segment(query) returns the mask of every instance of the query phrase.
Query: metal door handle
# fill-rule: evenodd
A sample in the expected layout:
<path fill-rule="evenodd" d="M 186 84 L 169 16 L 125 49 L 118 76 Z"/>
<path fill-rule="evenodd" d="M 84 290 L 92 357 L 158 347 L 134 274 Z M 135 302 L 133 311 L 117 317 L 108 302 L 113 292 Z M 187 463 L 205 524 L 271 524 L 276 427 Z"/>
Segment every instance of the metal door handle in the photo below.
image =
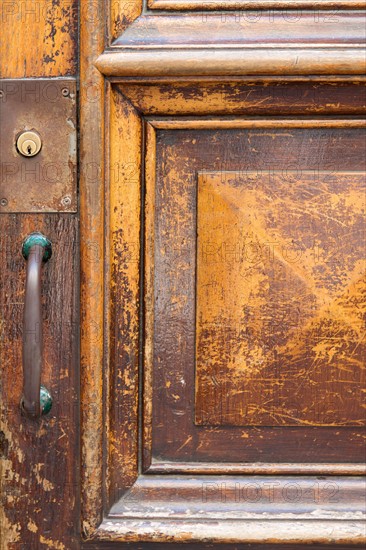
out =
<path fill-rule="evenodd" d="M 22 409 L 26 415 L 32 418 L 37 418 L 50 411 L 52 404 L 52 399 L 49 392 L 41 383 L 43 344 L 42 309 L 41 294 L 41 280 L 42 264 L 50 259 L 52 252 L 51 242 L 42 233 L 32 233 L 25 239 L 22 249 L 22 253 L 27 262 L 24 310 L 22 363 L 23 361 L 23 396 L 21 402 Z"/>

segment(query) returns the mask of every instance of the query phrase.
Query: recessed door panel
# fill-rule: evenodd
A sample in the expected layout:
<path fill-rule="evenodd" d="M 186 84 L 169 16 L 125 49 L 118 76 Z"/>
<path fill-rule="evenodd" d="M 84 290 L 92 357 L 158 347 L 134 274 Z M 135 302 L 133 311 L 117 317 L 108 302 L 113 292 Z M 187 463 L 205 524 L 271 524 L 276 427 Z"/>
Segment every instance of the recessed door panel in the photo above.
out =
<path fill-rule="evenodd" d="M 206 129 L 187 122 L 188 129 L 159 121 L 150 148 L 156 147 L 154 160 L 147 164 L 146 211 L 147 242 L 146 259 L 149 270 L 146 284 L 149 307 L 146 329 L 146 393 L 152 380 L 151 450 L 146 467 L 174 461 L 204 463 L 203 472 L 210 462 L 250 464 L 281 463 L 321 463 L 361 460 L 364 452 L 361 427 L 364 422 L 362 402 L 364 348 L 362 339 L 364 276 L 364 159 L 362 130 L 355 128 L 291 128 L 291 123 L 282 120 L 276 128 L 267 129 L 265 121 L 254 129 L 239 119 L 227 130 L 223 121 L 208 121 Z"/>
<path fill-rule="evenodd" d="M 288 170 L 248 172 L 217 172 L 199 173 L 197 184 L 196 347 L 196 386 L 195 419 L 198 425 L 279 426 L 355 426 L 364 424 L 365 416 L 362 403 L 364 343 L 363 337 L 365 278 L 364 244 L 365 240 L 365 174 L 361 172 L 292 171 Z"/>

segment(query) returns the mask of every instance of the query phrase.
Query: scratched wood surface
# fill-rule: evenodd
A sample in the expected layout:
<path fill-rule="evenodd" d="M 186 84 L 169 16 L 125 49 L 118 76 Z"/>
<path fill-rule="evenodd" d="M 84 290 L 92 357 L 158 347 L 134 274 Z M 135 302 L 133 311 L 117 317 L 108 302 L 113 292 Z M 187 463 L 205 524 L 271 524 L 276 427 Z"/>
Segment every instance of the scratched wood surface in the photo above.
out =
<path fill-rule="evenodd" d="M 109 348 L 109 413 L 108 420 L 110 443 L 108 447 L 109 479 L 109 502 L 111 506 L 119 496 L 134 483 L 139 473 L 138 442 L 139 423 L 138 410 L 139 357 L 140 257 L 141 187 L 140 173 L 142 161 L 142 121 L 133 106 L 114 89 L 110 95 L 111 130 L 112 136 L 109 145 L 110 164 L 108 217 L 110 230 L 108 234 L 108 254 L 110 269 L 108 273 L 108 292 L 109 300 L 107 309 Z"/>
<path fill-rule="evenodd" d="M 0 216 L 1 236 L 1 265 L 0 278 L 2 319 L 1 324 L 1 357 L 0 490 L 1 495 L 0 520 L 0 549 L 5 550 L 17 550 L 21 548 L 74 548 L 78 537 L 79 527 L 75 519 L 79 514 L 79 503 L 76 497 L 79 491 L 78 428 L 79 423 L 78 344 L 79 337 L 78 322 L 78 221 L 75 215 L 50 215 L 4 214 Z M 42 382 L 50 391 L 53 397 L 53 405 L 50 414 L 38 420 L 28 419 L 21 414 L 19 404 L 22 393 L 22 322 L 24 302 L 25 264 L 21 251 L 23 239 L 32 231 L 40 231 L 50 239 L 53 245 L 53 256 L 43 267 L 42 282 L 44 353 Z"/>
<path fill-rule="evenodd" d="M 361 402 L 352 404 L 352 399 L 362 399 L 354 379 L 359 380 L 362 356 L 358 356 L 360 321 L 353 309 L 353 299 L 347 302 L 347 286 L 360 306 L 361 287 L 354 284 L 361 276 L 362 239 L 361 228 L 363 171 L 365 166 L 363 129 L 333 128 L 289 129 L 285 120 L 278 129 L 215 129 L 221 122 L 210 121 L 213 130 L 163 130 L 170 122 L 157 120 L 156 137 L 156 181 L 147 185 L 146 200 L 155 203 L 153 222 L 149 221 L 147 227 L 154 227 L 154 246 L 147 245 L 147 254 L 154 259 L 153 289 L 154 297 L 154 321 L 146 326 L 146 339 L 153 338 L 153 358 L 145 364 L 153 370 L 152 456 L 160 462 L 184 461 L 264 463 L 283 462 L 363 462 L 364 442 L 361 427 L 329 426 L 328 421 L 311 408 L 312 379 L 317 381 L 319 406 L 332 384 L 337 384 L 337 391 L 344 391 L 344 411 L 338 400 L 339 415 L 330 418 L 335 424 L 362 423 Z M 296 422 L 286 417 L 279 422 L 267 416 L 248 421 L 249 413 L 242 418 L 232 395 L 248 381 L 244 375 L 230 371 L 230 357 L 238 359 L 239 353 L 230 355 L 230 341 L 221 333 L 214 336 L 216 348 L 205 355 L 204 329 L 199 329 L 197 345 L 202 354 L 198 358 L 198 400 L 196 404 L 200 425 L 195 425 L 196 283 L 197 172 L 217 172 L 219 189 L 225 188 L 225 172 L 236 171 L 230 191 L 237 194 L 230 204 L 234 214 L 226 212 L 230 225 L 224 231 L 232 246 L 236 235 L 243 234 L 239 213 L 249 199 L 240 194 L 242 174 L 255 168 L 258 173 L 293 171 L 295 165 L 298 171 L 325 170 L 330 181 L 319 186 L 317 197 L 325 201 L 320 210 L 326 215 L 331 180 L 336 193 L 334 207 L 345 200 L 348 206 L 337 209 L 340 224 L 328 219 L 322 222 L 311 216 L 295 230 L 294 210 L 288 208 L 275 212 L 283 192 L 300 202 L 309 196 L 297 186 L 277 182 L 268 221 L 270 228 L 287 228 L 282 237 L 288 239 L 292 230 L 298 239 L 303 227 L 302 239 L 321 238 L 321 229 L 327 224 L 327 237 L 320 239 L 323 249 L 330 247 L 324 262 L 319 264 L 314 288 L 321 297 L 306 292 L 300 305 L 295 303 L 302 292 L 292 274 L 286 287 L 296 310 L 300 327 L 304 324 L 303 334 L 310 330 L 322 337 L 307 346 L 322 346 L 319 352 L 319 371 L 308 374 L 304 366 L 285 371 L 289 402 L 297 397 L 292 394 L 291 385 L 298 375 L 308 381 L 309 411 L 303 411 L 304 425 L 296 427 Z M 217 276 L 219 287 L 211 296 L 204 277 L 201 282 L 198 264 L 198 315 L 203 307 L 214 316 L 217 306 L 224 316 L 237 310 L 246 315 L 240 292 L 247 292 L 246 287 L 226 273 L 222 263 L 207 271 L 206 277 Z M 353 313 L 354 329 L 342 326 L 352 340 L 351 349 L 357 347 L 355 360 L 341 359 L 348 351 L 332 349 L 328 337 L 333 336 L 321 314 L 334 302 L 331 319 L 341 306 Z M 280 314 L 281 310 L 270 312 L 272 294 L 262 289 L 263 298 L 252 326 L 252 347 L 256 348 L 255 323 L 265 323 L 268 315 Z M 339 246 L 334 260 L 329 260 L 335 252 L 331 242 L 341 227 L 346 226 L 341 241 L 348 242 L 344 235 L 352 232 L 354 223 L 357 238 L 344 249 L 348 259 L 341 261 Z M 353 185 L 356 199 L 347 198 L 347 179 L 334 183 L 331 174 L 348 170 L 361 171 Z M 205 205 L 211 214 L 206 233 L 215 241 L 214 226 L 221 218 L 212 205 Z M 281 347 L 294 326 L 291 318 L 280 322 Z M 254 204 L 252 208 L 260 220 L 268 212 L 270 201 Z M 233 302 L 222 302 L 222 287 L 232 292 Z M 261 194 L 260 178 L 254 186 L 251 200 Z M 337 358 L 333 367 L 327 366 L 327 351 Z M 224 364 L 227 389 L 217 373 Z M 276 384 L 276 371 L 269 365 L 267 375 Z M 278 402 L 277 412 L 285 415 L 285 399 Z M 315 298 L 320 301 L 315 309 L 320 315 L 313 328 Z M 304 352 L 300 334 L 293 340 L 299 344 L 300 358 Z M 263 395 L 256 394 L 254 376 L 252 390 L 261 404 Z M 212 415 L 203 422 L 201 410 Z M 305 264 L 303 278 L 311 281 Z M 321 372 L 326 367 L 332 371 L 328 376 Z M 333 370 L 338 364 L 345 367 L 337 372 Z M 259 270 L 262 278 L 266 270 L 262 265 Z M 257 359 L 262 357 L 260 350 L 254 353 Z M 352 367 L 348 380 L 344 372 Z M 344 314 L 335 322 L 344 323 Z M 299 401 L 307 399 L 306 390 Z M 323 414 L 329 410 L 330 397 Z M 254 274 L 254 284 L 261 277 Z M 184 120 L 179 128 L 190 123 Z M 332 275 L 326 276 L 326 267 Z M 318 423 L 324 426 L 309 426 Z"/>
<path fill-rule="evenodd" d="M 290 426 L 283 440 L 278 431 L 259 430 L 255 441 L 252 432 L 234 426 L 230 437 L 222 425 L 206 431 L 194 425 L 194 376 L 192 359 L 195 347 L 192 339 L 186 364 L 176 359 L 176 327 L 193 338 L 195 323 L 193 298 L 187 307 L 188 316 L 176 323 L 177 301 L 170 301 L 169 278 L 160 281 L 165 327 L 156 341 L 147 333 L 147 344 L 154 344 L 145 357 L 153 357 L 155 342 L 166 348 L 170 368 L 153 370 L 141 360 L 145 335 L 140 321 L 144 313 L 153 322 L 155 311 L 145 307 L 154 304 L 154 290 L 142 309 L 144 295 L 140 242 L 143 238 L 140 209 L 144 207 L 155 231 L 155 208 L 165 210 L 149 196 L 145 204 L 143 185 L 144 155 L 148 169 L 147 188 L 155 185 L 155 170 L 174 189 L 174 177 L 185 210 L 172 212 L 169 232 L 188 227 L 186 215 L 195 217 L 194 200 L 185 203 L 186 184 L 200 169 L 235 170 L 237 148 L 228 133 L 218 132 L 214 142 L 202 140 L 197 128 L 155 132 L 150 120 L 144 127 L 142 118 L 157 114 L 220 115 L 243 113 L 254 115 L 358 114 L 364 104 L 364 95 L 357 82 L 320 84 L 251 82 L 248 87 L 229 82 L 218 82 L 192 83 L 188 71 L 185 82 L 125 82 L 125 97 L 108 89 L 104 98 L 104 80 L 93 62 L 140 14 L 143 2 L 119 0 L 47 0 L 30 4 L 21 0 L 1 4 L 3 31 L 0 39 L 1 53 L 9 63 L 4 67 L 1 77 L 60 76 L 77 74 L 77 4 L 81 10 L 81 54 L 80 175 L 81 225 L 81 299 L 77 296 L 78 258 L 76 248 L 78 219 L 74 216 L 1 216 L 3 234 L 16 235 L 1 251 L 6 270 L 1 273 L 6 317 L 2 319 L 2 356 L 3 374 L 0 387 L 3 409 L 0 437 L 2 498 L 6 494 L 5 515 L 1 516 L 1 550 L 21 550 L 96 548 L 161 548 L 161 544 L 143 545 L 141 538 L 183 543 L 192 535 L 209 540 L 211 524 L 191 527 L 185 521 L 145 523 L 132 520 L 98 532 L 98 526 L 114 501 L 137 479 L 143 468 L 150 468 L 151 452 L 163 461 L 153 492 L 158 500 L 160 474 L 170 469 L 174 476 L 179 459 L 186 468 L 185 458 L 202 471 L 202 460 L 210 460 L 219 469 L 228 460 L 243 460 L 243 442 L 254 441 L 246 460 L 268 459 L 287 460 L 302 454 L 302 460 L 337 460 L 340 446 L 349 462 L 359 460 L 363 450 L 359 432 L 351 427 L 333 432 L 327 427 L 303 432 L 304 442 L 297 437 L 297 426 Z M 13 366 L 19 363 L 23 260 L 16 256 L 22 237 L 33 228 L 45 231 L 60 248 L 44 276 L 45 288 L 47 359 L 44 378 L 58 398 L 53 415 L 32 428 L 17 412 L 20 383 Z M 342 527 L 324 522 L 320 524 L 292 524 L 290 535 L 285 524 L 271 526 L 271 547 L 280 548 L 278 537 L 312 540 L 317 526 L 325 543 L 334 535 L 339 550 L 348 548 L 344 541 L 360 539 L 359 523 L 343 522 Z M 78 469 L 78 355 L 72 327 L 78 322 L 77 307 L 81 303 L 81 475 Z M 184 249 L 189 240 L 177 242 L 169 273 L 175 278 L 178 265 L 186 269 L 187 280 L 193 276 L 194 258 L 188 267 L 184 265 Z M 354 149 L 343 166 L 357 170 L 360 166 L 360 134 L 346 142 Z M 141 78 L 160 69 L 157 57 L 142 51 Z M 257 542 L 266 535 L 267 526 L 247 525 L 234 531 L 238 541 L 248 529 Z M 340 71 L 357 71 L 358 61 L 341 58 L 338 66 Z M 233 550 L 260 549 L 260 544 L 224 546 Z M 299 147 L 307 159 L 317 151 L 317 145 Z M 194 42 L 203 25 L 192 27 L 193 37 L 183 36 L 183 42 Z M 124 72 L 140 68 L 129 55 Z M 156 256 L 145 260 L 153 280 Z M 201 77 L 202 60 L 196 56 L 192 68 Z M 143 19 L 136 27 L 143 33 L 152 31 Z M 357 0 L 326 4 L 358 7 Z M 168 26 L 157 21 L 157 28 L 168 29 L 166 36 L 175 39 Z M 78 508 L 79 479 L 82 484 L 81 515 Z M 327 56 L 323 64 L 327 72 L 332 74 L 332 65 Z M 232 531 L 218 526 L 224 541 Z M 343 148 L 335 145 L 335 156 L 343 158 Z M 193 544 L 188 547 L 195 550 L 215 546 Z M 264 149 L 271 152 L 271 139 L 262 144 Z M 289 67 L 288 62 L 276 59 L 279 67 Z M 350 465 L 337 473 L 354 473 Z M 198 142 L 205 152 L 195 157 Z M 288 450 L 282 450 L 283 441 L 291 440 Z M 174 492 L 184 498 L 182 485 Z M 315 66 L 309 58 L 302 67 Z M 180 52 L 173 51 L 173 66 Z M 123 544 L 124 540 L 135 540 L 131 546 Z M 183 255 L 175 266 L 177 251 Z M 109 166 L 110 172 L 104 177 L 104 166 Z M 179 134 L 188 142 L 175 141 Z M 326 465 L 328 473 L 333 472 L 331 463 Z M 323 135 L 334 135 L 329 127 Z"/>
<path fill-rule="evenodd" d="M 109 6 L 105 6 L 109 12 L 109 27 L 108 40 L 110 43 L 120 36 L 142 12 L 143 4 L 143 0 L 131 0 L 127 2 L 124 0 L 109 0 Z M 102 17 L 103 15 L 101 7 L 100 6 L 98 14 L 96 11 L 97 16 Z"/>
<path fill-rule="evenodd" d="M 29 3 L 18 0 L 7 2 L 3 2 L 0 9 L 2 24 L 0 39 L 0 56 L 2 60 L 0 78 L 46 77 L 53 76 L 73 76 L 77 73 L 78 54 L 78 20 L 79 0 L 42 0 Z"/>
<path fill-rule="evenodd" d="M 79 485 L 80 481 L 79 458 L 79 376 L 78 353 L 79 339 L 78 298 L 78 278 L 79 248 L 77 215 L 38 215 L 24 214 L 0 214 L 0 251 L 1 257 L 0 284 L 1 291 L 0 338 L 1 369 L 0 386 L 1 417 L 0 422 L 0 550 L 36 550 L 45 548 L 70 549 L 79 547 Z M 1 78 L 76 76 L 78 60 L 78 0 L 46 0 L 26 2 L 16 0 L 0 4 L 1 29 L 0 38 Z M 53 242 L 53 258 L 44 266 L 42 279 L 44 318 L 44 361 L 42 381 L 51 391 L 54 403 L 51 413 L 39 421 L 29 420 L 20 415 L 19 402 L 22 391 L 22 322 L 24 291 L 25 262 L 21 255 L 21 242 L 31 231 L 42 231 Z"/>
<path fill-rule="evenodd" d="M 283 78 L 270 80 L 267 78 L 257 79 L 247 78 L 233 78 L 229 81 L 220 79 L 205 80 L 201 82 L 188 82 L 183 79 L 175 79 L 174 83 L 165 80 L 153 81 L 149 80 L 142 82 L 136 81 L 131 83 L 130 79 L 123 83 L 123 95 L 129 99 L 136 108 L 148 116 L 185 115 L 193 114 L 196 116 L 245 114 L 249 116 L 258 115 L 287 116 L 296 115 L 301 117 L 310 116 L 317 116 L 321 113 L 328 115 L 347 115 L 364 113 L 366 108 L 366 99 L 365 82 L 358 82 L 353 79 L 335 83 L 323 78 L 317 80 L 314 76 L 310 82 L 306 78 L 287 81 Z"/>
<path fill-rule="evenodd" d="M 103 501 L 107 486 L 103 470 L 103 382 L 104 318 L 103 303 L 104 281 L 103 265 L 104 233 L 104 167 L 105 157 L 104 134 L 104 80 L 93 64 L 93 59 L 102 52 L 105 44 L 106 1 L 99 0 L 80 4 L 87 5 L 88 17 L 80 17 L 80 79 L 81 83 L 79 128 L 80 132 L 79 154 L 80 170 L 79 188 L 80 192 L 80 337 L 80 365 L 81 377 L 80 400 L 81 418 L 80 422 L 81 442 L 81 516 L 80 521 L 83 536 L 87 536 L 100 522 L 103 515 Z"/>
<path fill-rule="evenodd" d="M 365 389 L 365 351 L 363 319 L 366 311 L 364 296 L 366 290 L 364 249 L 365 243 L 365 194 L 366 174 L 362 172 L 315 172 L 286 170 L 260 173 L 248 171 L 241 174 L 228 172 L 199 173 L 198 177 L 197 206 L 196 333 L 196 387 L 195 422 L 204 425 L 321 425 L 355 426 L 365 424 L 363 393 Z"/>

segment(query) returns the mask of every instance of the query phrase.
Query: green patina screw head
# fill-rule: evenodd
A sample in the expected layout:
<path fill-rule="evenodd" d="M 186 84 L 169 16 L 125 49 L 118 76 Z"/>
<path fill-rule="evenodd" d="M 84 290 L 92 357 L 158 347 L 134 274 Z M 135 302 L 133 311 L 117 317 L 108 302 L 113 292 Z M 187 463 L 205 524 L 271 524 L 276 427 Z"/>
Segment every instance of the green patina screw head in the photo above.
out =
<path fill-rule="evenodd" d="M 40 406 L 42 415 L 45 415 L 49 413 L 52 407 L 52 398 L 50 393 L 46 387 L 42 385 L 40 387 Z"/>
<path fill-rule="evenodd" d="M 34 232 L 27 237 L 23 243 L 22 250 L 23 258 L 28 259 L 30 252 L 31 248 L 36 245 L 41 245 L 44 249 L 44 251 L 42 260 L 45 262 L 51 258 L 52 254 L 52 247 L 51 243 L 47 237 L 42 234 L 38 232 Z"/>

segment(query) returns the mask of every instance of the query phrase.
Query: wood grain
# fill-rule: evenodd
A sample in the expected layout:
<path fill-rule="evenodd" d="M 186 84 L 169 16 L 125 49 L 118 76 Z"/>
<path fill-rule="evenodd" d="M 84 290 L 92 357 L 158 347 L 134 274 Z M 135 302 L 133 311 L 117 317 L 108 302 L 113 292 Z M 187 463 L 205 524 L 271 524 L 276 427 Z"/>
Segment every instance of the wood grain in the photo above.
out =
<path fill-rule="evenodd" d="M 318 142 L 300 141 L 292 149 L 280 142 L 274 147 L 269 135 L 260 146 L 263 155 L 287 154 L 290 163 L 301 149 L 306 166 L 320 155 L 326 168 L 341 158 L 349 169 L 362 169 L 362 129 L 356 127 L 364 106 L 363 90 L 358 83 L 343 82 L 336 86 L 328 82 L 256 83 L 206 83 L 127 82 L 122 85 L 113 82 L 107 97 L 107 115 L 111 120 L 106 158 L 109 169 L 108 182 L 103 191 L 106 202 L 106 226 L 110 229 L 105 240 L 105 352 L 108 358 L 105 364 L 104 393 L 98 393 L 98 410 L 104 410 L 102 401 L 110 403 L 102 417 L 105 447 L 87 455 L 86 460 L 99 457 L 100 465 L 95 471 L 105 483 L 84 495 L 95 522 L 84 532 L 89 539 L 86 547 L 103 547 L 103 539 L 121 543 L 129 540 L 139 544 L 144 540 L 175 541 L 195 541 L 194 527 L 185 521 L 126 519 L 122 522 L 106 520 L 97 528 L 103 491 L 105 512 L 115 499 L 123 499 L 128 493 L 128 485 L 139 483 L 141 468 L 156 474 L 155 498 L 159 499 L 159 484 L 167 473 L 193 474 L 208 473 L 213 467 L 218 475 L 230 471 L 227 454 L 242 470 L 234 473 L 258 474 L 262 469 L 267 474 L 297 475 L 305 462 L 305 473 L 357 475 L 364 471 L 361 462 L 365 450 L 360 434 L 352 428 L 303 428 L 299 439 L 296 427 L 289 427 L 282 444 L 278 430 L 240 429 L 229 434 L 219 427 L 193 432 L 193 369 L 188 379 L 185 369 L 192 362 L 173 358 L 178 324 L 168 314 L 158 342 L 170 352 L 169 369 L 152 370 L 156 335 L 150 330 L 161 318 L 154 307 L 157 275 L 161 276 L 159 298 L 161 312 L 171 314 L 177 303 L 170 300 L 169 287 L 184 292 L 178 268 L 185 259 L 175 256 L 170 263 L 170 279 L 155 271 L 162 249 L 169 260 L 170 254 L 185 249 L 179 238 L 182 227 L 196 227 L 188 222 L 185 216 L 194 214 L 194 199 L 187 210 L 183 190 L 193 183 L 193 174 L 202 169 L 241 169 L 242 149 L 235 141 L 235 135 L 247 132 L 275 133 L 275 122 L 267 116 L 256 124 L 244 119 L 235 126 L 235 119 L 225 118 L 213 122 L 179 118 L 152 119 L 151 115 L 172 113 L 181 115 L 218 114 L 248 113 L 255 115 L 275 113 L 300 114 L 305 107 L 318 114 L 354 114 L 353 120 L 340 117 L 338 123 L 331 118 L 302 120 L 287 128 L 288 118 L 280 121 L 278 131 L 314 136 L 318 131 Z M 356 544 L 360 529 L 345 520 L 348 539 L 340 537 L 339 525 L 333 525 L 337 546 L 346 546 L 346 539 Z M 169 193 L 156 194 L 155 175 L 168 185 L 181 209 L 169 210 Z M 138 265 L 145 246 L 146 283 L 144 311 L 137 291 L 143 284 Z M 166 236 L 168 243 L 165 249 L 155 233 L 164 212 L 168 221 Z M 311 541 L 311 526 L 298 523 L 300 539 Z M 141 352 L 141 342 L 146 342 L 144 361 L 139 370 L 137 354 Z M 146 243 L 136 246 L 136 235 L 142 221 L 146 230 L 138 236 Z M 263 540 L 265 527 L 256 532 L 257 540 Z M 139 191 L 146 170 L 146 190 Z M 181 394 L 181 377 L 189 382 Z M 324 534 L 329 524 L 316 524 Z M 339 462 L 338 447 L 343 449 L 343 462 Z M 196 527 L 202 533 L 208 526 L 203 523 Z M 248 445 L 254 435 L 258 438 L 254 446 Z M 302 457 L 298 463 L 291 462 L 296 454 Z M 140 324 L 146 317 L 146 335 Z M 258 101 L 258 93 L 264 93 L 265 101 Z M 263 453 L 254 447 L 261 441 Z M 145 223 L 139 210 L 144 206 Z M 283 531 L 279 531 L 277 536 L 287 538 Z M 242 463 L 244 447 L 248 454 Z M 287 523 L 283 530 L 295 528 Z M 184 400 L 184 408 L 179 407 L 179 400 Z M 144 126 L 142 117 L 150 117 Z M 210 132 L 214 139 L 207 141 Z M 278 460 L 285 461 L 277 468 Z M 233 526 L 226 525 L 227 533 Z"/>
<path fill-rule="evenodd" d="M 364 223 L 366 174 L 362 172 L 337 173 L 297 171 L 252 172 L 248 170 L 242 174 L 227 172 L 202 172 L 198 174 L 197 206 L 196 379 L 195 422 L 202 425 L 320 425 L 357 426 L 366 423 L 362 394 L 365 387 L 365 371 L 363 367 L 366 355 L 363 343 L 363 317 L 366 305 L 363 296 L 366 290 L 364 252 L 365 227 Z"/>
<path fill-rule="evenodd" d="M 0 78 L 8 78 L 42 77 L 59 76 L 72 76 L 77 74 L 78 44 L 78 26 L 79 4 L 78 0 L 45 0 L 30 3 L 18 0 L 7 2 L 3 2 L 0 8 L 0 14 L 2 22 L 2 30 L 0 36 L 0 57 L 8 62 L 2 62 Z"/>
<path fill-rule="evenodd" d="M 310 11 L 300 11 L 286 18 L 281 11 L 263 12 L 249 12 L 240 18 L 235 14 L 188 14 L 184 16 L 180 14 L 158 15 L 144 14 L 132 23 L 128 28 L 113 44 L 112 51 L 116 52 L 120 48 L 143 48 L 179 49 L 214 47 L 216 55 L 220 49 L 226 51 L 228 62 L 233 49 L 251 47 L 266 50 L 269 46 L 288 49 L 300 47 L 309 48 L 326 46 L 331 47 L 362 46 L 365 37 L 364 16 L 361 12 L 343 11 L 333 18 L 329 12 L 318 13 Z M 198 62 L 200 52 L 196 51 Z"/>
<path fill-rule="evenodd" d="M 81 355 L 80 359 L 81 377 L 81 487 L 81 518 L 83 537 L 93 531 L 102 519 L 105 493 L 103 461 L 103 432 L 105 413 L 103 404 L 104 360 L 104 166 L 105 159 L 104 108 L 104 81 L 92 62 L 103 51 L 104 41 L 105 1 L 99 0 L 88 3 L 88 16 L 80 20 L 80 79 L 82 83 L 80 98 L 80 142 L 79 147 L 80 169 L 80 226 L 81 242 L 80 251 L 81 273 L 80 307 L 81 337 Z"/>
<path fill-rule="evenodd" d="M 131 0 L 127 2 L 124 0 L 108 0 L 109 31 L 108 36 L 108 43 L 110 44 L 116 39 L 132 24 L 135 19 L 141 15 L 143 4 L 142 0 Z"/>
<path fill-rule="evenodd" d="M 342 46 L 338 48 L 327 47 L 321 48 L 295 48 L 287 49 L 283 47 L 271 49 L 254 49 L 245 48 L 228 51 L 213 48 L 209 49 L 192 50 L 187 48 L 175 50 L 159 50 L 159 55 L 153 50 L 138 50 L 106 52 L 97 59 L 96 66 L 106 76 L 168 76 L 172 77 L 193 75 L 203 77 L 207 76 L 274 75 L 300 75 L 304 74 L 325 75 L 333 74 L 346 75 L 362 75 L 364 71 L 364 51 L 360 48 L 346 47 Z"/>
<path fill-rule="evenodd" d="M 154 283 L 155 308 L 154 317 L 154 362 L 146 365 L 145 369 L 153 369 L 153 456 L 158 461 L 169 460 L 217 462 L 234 461 L 246 463 L 250 470 L 268 462 L 296 462 L 297 452 L 300 462 L 322 463 L 352 461 L 363 462 L 364 446 L 361 430 L 344 428 L 264 428 L 228 430 L 216 427 L 202 429 L 194 428 L 193 401 L 195 290 L 195 276 L 196 178 L 197 171 L 212 171 L 215 166 L 222 175 L 227 169 L 245 172 L 255 166 L 261 172 L 270 166 L 272 170 L 282 170 L 291 163 L 295 163 L 299 170 L 327 167 L 332 173 L 344 169 L 364 170 L 363 133 L 358 129 L 320 129 L 293 129 L 287 128 L 283 120 L 278 130 L 255 129 L 219 130 L 201 130 L 157 130 L 156 189 L 151 183 L 146 190 L 147 204 L 155 196 L 155 228 L 154 247 L 146 250 L 155 258 Z M 337 447 L 344 449 L 337 456 Z M 219 128 L 222 121 L 216 121 Z M 300 158 L 297 151 L 303 151 Z M 230 459 L 227 451 L 230 446 Z"/>
<path fill-rule="evenodd" d="M 318 521 L 285 520 L 261 521 L 246 520 L 233 522 L 213 521 L 208 523 L 200 520 L 184 521 L 169 519 L 163 521 L 155 520 L 107 519 L 101 524 L 98 535 L 103 540 L 117 542 L 147 542 L 174 543 L 183 540 L 186 544 L 196 543 L 202 541 L 225 545 L 245 542 L 253 544 L 264 543 L 270 546 L 281 543 L 283 549 L 287 544 L 306 543 L 310 545 L 331 543 L 335 547 L 349 544 L 360 545 L 365 544 L 364 527 L 364 522 L 360 521 Z"/>
<path fill-rule="evenodd" d="M 230 82 L 219 80 L 199 82 L 195 81 L 185 82 L 181 80 L 172 82 L 157 79 L 153 82 L 132 82 L 128 79 L 121 86 L 123 93 L 139 111 L 148 117 L 175 115 L 202 117 L 195 124 L 209 125 L 208 116 L 230 115 L 261 116 L 270 126 L 272 117 L 297 115 L 292 120 L 292 124 L 306 124 L 308 120 L 316 116 L 335 115 L 350 115 L 359 116 L 366 112 L 366 98 L 365 83 L 353 81 L 332 83 L 324 78 L 320 81 L 304 81 L 277 79 L 278 78 L 248 81 L 248 77 L 243 79 Z M 179 124 L 185 124 L 177 119 L 171 122 L 177 129 Z M 232 124 L 232 120 L 227 118 L 227 125 Z M 326 124 L 333 124 L 330 117 Z"/>
<path fill-rule="evenodd" d="M 109 400 L 108 465 L 110 482 L 108 499 L 110 506 L 136 480 L 139 470 L 138 445 L 140 428 L 138 414 L 139 399 L 140 293 L 140 263 L 141 185 L 142 147 L 142 121 L 135 109 L 121 95 L 118 90 L 113 89 L 110 98 L 111 132 L 109 142 L 109 199 L 108 209 L 109 229 L 107 234 L 108 266 L 108 299 L 106 307 L 110 321 L 108 327 L 109 331 L 108 390 Z"/>
<path fill-rule="evenodd" d="M 309 550 L 309 544 L 288 544 L 284 547 L 282 543 L 278 544 L 274 543 L 269 544 L 225 544 L 225 550 L 269 550 L 269 545 L 271 550 L 299 550 Z M 118 550 L 161 550 L 161 543 L 143 543 L 145 542 L 123 543 L 119 542 Z M 117 545 L 113 542 L 97 542 L 87 542 L 82 545 L 82 550 L 115 550 Z M 223 545 L 206 543 L 189 543 L 189 550 L 222 550 Z M 363 542 L 359 544 L 341 544 L 336 546 L 337 550 L 352 550 L 364 547 Z M 311 544 L 312 550 L 329 550 L 329 544 Z M 174 542 L 174 550 L 187 550 L 187 544 Z"/>
<path fill-rule="evenodd" d="M 79 504 L 77 498 L 80 474 L 78 432 L 79 421 L 78 316 L 78 221 L 75 215 L 52 215 L 2 214 L 0 218 L 1 230 L 1 264 L 3 268 L 0 273 L 1 303 L 1 423 L 0 427 L 1 449 L 0 459 L 1 503 L 0 512 L 1 548 L 12 550 L 25 545 L 30 548 L 49 543 L 57 547 L 77 548 L 79 528 L 75 519 L 79 514 Z M 19 403 L 22 393 L 22 324 L 25 277 L 25 262 L 21 254 L 22 241 L 31 231 L 41 231 L 52 241 L 53 253 L 51 260 L 44 266 L 42 280 L 44 347 L 42 382 L 52 393 L 53 404 L 50 414 L 38 420 L 28 419 L 21 414 Z"/>
<path fill-rule="evenodd" d="M 78 518 L 80 514 L 78 496 L 80 488 L 79 434 L 79 255 L 78 216 L 69 214 L 4 214 L 0 215 L 1 237 L 0 253 L 1 257 L 0 283 L 1 307 L 0 323 L 1 354 L 0 407 L 0 548 L 6 550 L 25 548 L 66 548 L 74 550 L 79 547 L 80 533 Z M 0 37 L 1 78 L 22 79 L 29 77 L 56 77 L 75 76 L 77 72 L 78 46 L 78 0 L 50 0 L 31 2 L 15 1 L 0 3 L 1 30 Z M 30 420 L 20 414 L 19 403 L 22 390 L 22 321 L 24 297 L 25 263 L 21 255 L 22 240 L 32 231 L 42 231 L 53 243 L 53 257 L 44 267 L 42 277 L 44 340 L 44 356 L 42 381 L 50 390 L 54 400 L 50 414 L 36 421 Z M 18 87 L 34 91 L 34 86 L 21 79 Z M 6 107 L 6 97 L 2 97 L 2 109 Z"/>

